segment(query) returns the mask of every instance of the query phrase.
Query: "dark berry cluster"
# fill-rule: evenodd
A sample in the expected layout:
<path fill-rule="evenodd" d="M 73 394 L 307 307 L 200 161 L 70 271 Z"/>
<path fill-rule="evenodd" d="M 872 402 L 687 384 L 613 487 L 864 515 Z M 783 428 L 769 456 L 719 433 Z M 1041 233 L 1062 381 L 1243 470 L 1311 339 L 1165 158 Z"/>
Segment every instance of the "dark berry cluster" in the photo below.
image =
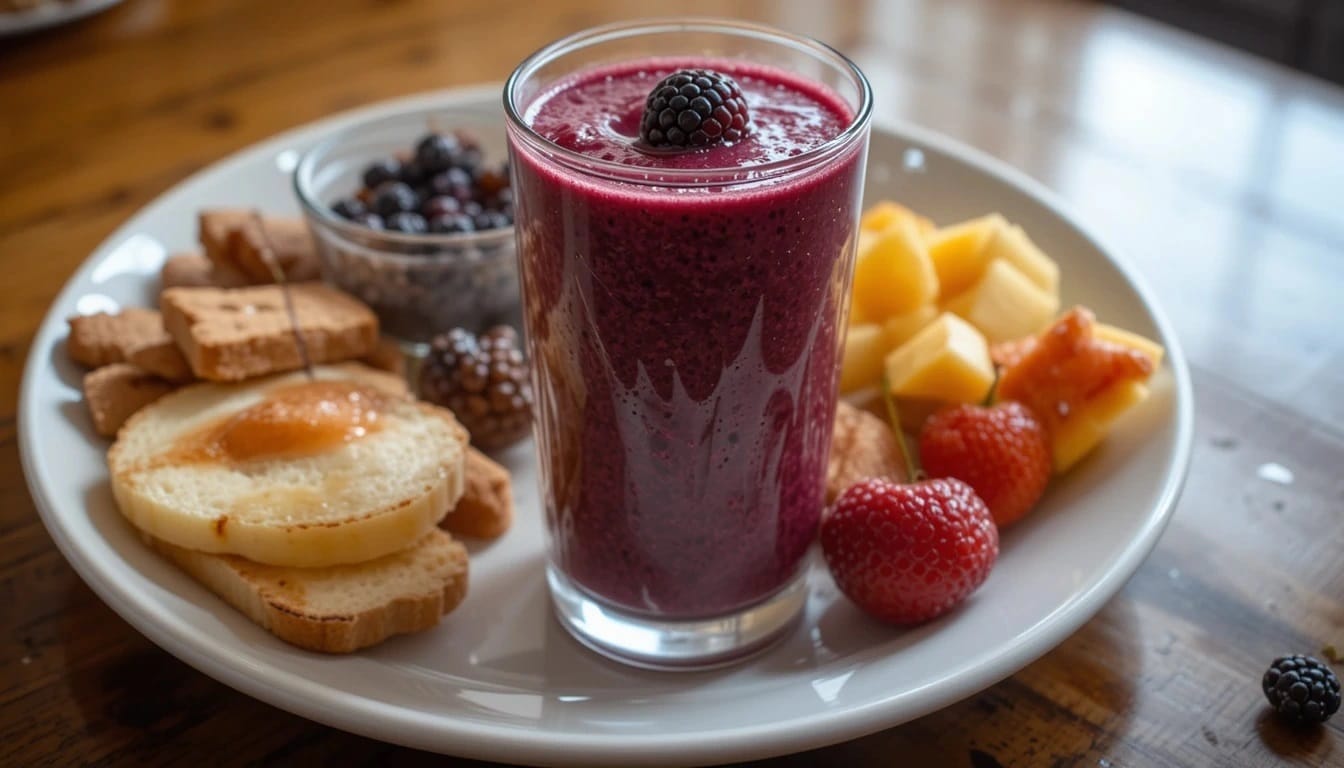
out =
<path fill-rule="evenodd" d="M 1298 723 L 1322 723 L 1339 710 L 1341 703 L 1341 683 L 1330 667 L 1310 656 L 1293 655 L 1277 658 L 1262 678 L 1262 688 L 1269 702 L 1281 716 Z"/>
<path fill-rule="evenodd" d="M 363 186 L 354 196 L 337 201 L 331 208 L 340 217 L 373 229 L 415 234 L 427 233 L 463 233 L 504 228 L 513 225 L 513 200 L 507 165 L 491 166 L 484 163 L 481 148 L 474 139 L 462 133 L 432 132 L 422 138 L 411 153 L 372 162 L 362 175 Z"/>
<path fill-rule="evenodd" d="M 737 83 L 727 76 L 710 70 L 697 69 L 678 71 L 661 80 L 649 94 L 641 121 L 640 136 L 651 147 L 698 147 L 720 142 L 734 142 L 746 135 L 751 120 L 746 102 Z"/>
<path fill-rule="evenodd" d="M 434 339 L 420 374 L 420 394 L 426 400 L 449 409 L 470 433 L 472 444 L 484 450 L 493 450 L 505 447 L 524 437 L 529 430 L 532 393 L 527 366 L 521 351 L 517 332 L 510 326 L 496 326 L 478 337 L 459 327 Z"/>

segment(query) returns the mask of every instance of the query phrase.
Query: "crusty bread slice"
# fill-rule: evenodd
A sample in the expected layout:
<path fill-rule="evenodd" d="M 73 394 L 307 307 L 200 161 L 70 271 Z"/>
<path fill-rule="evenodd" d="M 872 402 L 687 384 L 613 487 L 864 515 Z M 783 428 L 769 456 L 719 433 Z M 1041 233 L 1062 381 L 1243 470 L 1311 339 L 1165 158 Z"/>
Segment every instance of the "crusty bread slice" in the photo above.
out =
<path fill-rule="evenodd" d="M 287 642 L 306 649 L 329 653 L 346 653 L 378 643 L 393 635 L 422 631 L 433 626 L 465 598 L 468 582 L 468 555 L 463 545 L 436 528 L 406 549 L 360 564 L 314 568 L 297 568 L 257 564 L 236 556 L 209 554 L 186 549 L 146 536 L 150 546 L 256 623 Z"/>
<path fill-rule="evenodd" d="M 122 425 L 138 410 L 173 391 L 175 385 L 147 371 L 128 363 L 112 363 L 98 368 L 85 374 L 83 381 L 85 400 L 97 434 L 108 437 L 115 436 Z"/>
<path fill-rule="evenodd" d="M 462 496 L 467 434 L 447 410 L 411 400 L 392 390 L 378 408 L 377 428 L 356 439 L 337 442 L 314 455 L 224 460 L 182 452 L 181 446 L 281 389 L 306 382 L 304 373 L 292 373 L 236 384 L 196 384 L 177 391 L 140 410 L 122 428 L 108 455 L 113 494 L 123 514 L 140 530 L 174 545 L 205 552 L 236 554 L 260 563 L 304 567 L 355 563 L 386 555 L 409 546 L 437 524 Z M 353 380 L 372 388 L 396 389 L 395 377 L 355 364 L 315 368 L 319 380 Z"/>
<path fill-rule="evenodd" d="M 474 447 L 468 447 L 465 466 L 465 485 L 463 494 L 453 511 L 444 517 L 440 524 L 442 528 L 460 536 L 489 539 L 497 538 L 507 531 L 513 521 L 513 504 L 510 474 L 507 469 Z"/>

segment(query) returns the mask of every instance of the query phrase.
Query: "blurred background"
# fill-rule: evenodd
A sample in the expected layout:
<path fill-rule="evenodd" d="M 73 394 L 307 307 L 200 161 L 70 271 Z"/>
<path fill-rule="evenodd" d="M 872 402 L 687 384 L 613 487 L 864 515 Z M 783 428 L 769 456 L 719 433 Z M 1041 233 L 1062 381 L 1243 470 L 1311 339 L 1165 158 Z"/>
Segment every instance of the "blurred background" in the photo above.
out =
<path fill-rule="evenodd" d="M 1321 370 L 1335 349 L 1331 324 L 1302 328 L 1287 298 L 1327 306 L 1344 291 L 1344 275 L 1311 276 L 1344 249 L 1344 90 L 1325 78 L 1341 72 L 1343 0 L 1114 0 L 1161 21 L 1093 0 L 713 0 L 683 0 L 677 12 L 756 19 L 822 39 L 855 58 L 874 83 L 878 119 L 915 122 L 988 152 L 1041 180 L 1148 273 L 1197 363 L 1211 354 L 1268 397 L 1287 398 L 1302 388 L 1299 378 L 1259 375 L 1292 364 Z M 16 193 L 0 212 L 0 235 L 9 253 L 50 253 L 43 261 L 15 257 L 11 323 L 0 306 L 0 335 L 23 338 L 68 273 L 126 216 L 196 170 L 269 135 L 339 111 L 415 92 L 504 79 L 520 59 L 551 40 L 595 24 L 646 15 L 658 9 L 622 0 L 576 0 L 544 5 L 522 0 L 336 0 L 275 3 L 264 0 L 126 0 L 69 25 L 0 38 L 0 180 Z M 1344 420 L 1344 402 L 1314 389 L 1304 393 L 1310 406 Z M 109 0 L 58 0 L 39 12 L 106 6 Z M 1231 335 L 1211 307 L 1245 318 L 1244 329 Z"/>
<path fill-rule="evenodd" d="M 1339 0 L 1110 0 L 1114 5 L 1147 15 L 1275 61 L 1338 82 L 1344 82 L 1344 3 Z"/>

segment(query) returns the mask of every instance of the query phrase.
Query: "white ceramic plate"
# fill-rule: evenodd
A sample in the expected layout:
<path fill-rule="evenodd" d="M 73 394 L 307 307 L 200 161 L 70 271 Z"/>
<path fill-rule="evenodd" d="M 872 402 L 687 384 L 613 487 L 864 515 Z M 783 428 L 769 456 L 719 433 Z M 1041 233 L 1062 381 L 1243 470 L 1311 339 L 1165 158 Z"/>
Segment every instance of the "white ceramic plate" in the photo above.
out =
<path fill-rule="evenodd" d="M 53 2 L 45 2 L 36 7 L 22 11 L 0 12 L 0 36 L 20 34 L 69 23 L 107 9 L 121 2 L 121 0 L 57 0 Z"/>
<path fill-rule="evenodd" d="M 515 474 L 518 511 L 516 527 L 499 541 L 473 550 L 471 596 L 439 628 L 348 657 L 321 656 L 291 648 L 257 627 L 142 546 L 112 504 L 104 463 L 106 443 L 93 435 L 77 389 L 80 374 L 62 350 L 68 315 L 119 305 L 148 304 L 164 252 L 193 245 L 196 210 L 212 204 L 254 205 L 272 212 L 297 212 L 287 177 L 300 151 L 336 129 L 401 108 L 439 103 L 491 110 L 500 102 L 498 86 L 416 97 L 331 118 L 247 149 L 184 182 L 141 211 L 97 249 L 56 299 L 34 342 L 23 384 L 20 423 L 22 457 L 32 493 L 54 541 L 88 584 L 119 614 L 163 648 L 230 686 L 311 719 L 383 740 L 476 758 L 539 764 L 709 763 L 762 757 L 812 748 L 866 734 L 928 713 L 989 686 L 1047 652 L 1094 615 L 1134 572 L 1164 530 L 1185 474 L 1191 445 L 1192 403 L 1187 366 L 1170 328 L 1134 274 L 1068 216 L 1040 185 L 970 149 L 905 125 L 874 129 L 867 199 L 894 197 L 944 223 L 997 209 L 1021 225 L 1062 265 L 1065 302 L 1084 302 L 1109 321 L 1161 340 L 1169 351 L 1150 398 L 1086 463 L 1052 486 L 1037 513 L 1005 534 L 999 562 L 986 584 L 958 611 L 913 631 L 897 631 L 869 621 L 839 596 L 822 566 L 815 568 L 806 621 L 781 644 L 744 665 L 705 673 L 660 673 L 628 669 L 599 658 L 572 641 L 551 617 L 543 578 L 542 523 L 530 443 L 505 455 Z"/>

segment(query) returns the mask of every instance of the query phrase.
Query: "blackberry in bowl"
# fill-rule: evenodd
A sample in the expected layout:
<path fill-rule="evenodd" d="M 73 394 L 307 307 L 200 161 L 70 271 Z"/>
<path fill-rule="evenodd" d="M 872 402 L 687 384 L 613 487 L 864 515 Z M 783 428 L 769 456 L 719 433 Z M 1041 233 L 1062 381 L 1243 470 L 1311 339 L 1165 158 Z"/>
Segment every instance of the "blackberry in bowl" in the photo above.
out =
<path fill-rule="evenodd" d="M 413 352 L 423 352 L 433 337 L 456 326 L 478 332 L 500 324 L 521 325 L 511 189 L 509 185 L 501 115 L 490 109 L 440 109 L 421 107 L 357 124 L 316 145 L 302 158 L 294 173 L 294 190 L 316 240 L 326 281 L 363 300 L 378 314 L 382 329 Z"/>

